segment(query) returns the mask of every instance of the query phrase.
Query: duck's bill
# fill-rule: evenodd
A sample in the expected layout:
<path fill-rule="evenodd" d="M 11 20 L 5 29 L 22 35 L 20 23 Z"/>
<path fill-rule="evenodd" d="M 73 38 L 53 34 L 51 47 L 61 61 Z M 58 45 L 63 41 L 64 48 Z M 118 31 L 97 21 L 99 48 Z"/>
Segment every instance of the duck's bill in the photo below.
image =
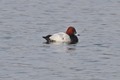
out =
<path fill-rule="evenodd" d="M 80 36 L 80 34 L 76 34 L 76 36 Z"/>

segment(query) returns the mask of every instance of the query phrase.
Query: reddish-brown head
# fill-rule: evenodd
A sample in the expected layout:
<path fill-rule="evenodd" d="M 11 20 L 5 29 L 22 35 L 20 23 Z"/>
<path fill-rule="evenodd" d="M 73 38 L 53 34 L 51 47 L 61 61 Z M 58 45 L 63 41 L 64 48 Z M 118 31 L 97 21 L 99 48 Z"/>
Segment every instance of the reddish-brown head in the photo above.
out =
<path fill-rule="evenodd" d="M 66 32 L 66 34 L 71 35 L 77 34 L 76 33 L 76 31 L 74 27 L 70 26 L 70 28 L 69 26 Z"/>

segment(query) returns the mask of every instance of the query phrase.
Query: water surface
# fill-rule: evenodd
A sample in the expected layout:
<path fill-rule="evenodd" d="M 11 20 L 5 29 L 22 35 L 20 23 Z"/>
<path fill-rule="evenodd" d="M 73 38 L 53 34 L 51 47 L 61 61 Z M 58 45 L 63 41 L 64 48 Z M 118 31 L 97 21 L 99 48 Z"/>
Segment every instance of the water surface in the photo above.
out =
<path fill-rule="evenodd" d="M 74 0 L 76 1 L 70 0 L 47 0 L 43 1 L 39 0 L 0 0 L 0 80 L 119 80 L 120 78 L 120 21 L 120 0 Z M 48 34 L 52 34 L 57 32 L 66 31 L 66 28 L 71 25 L 74 26 L 79 34 L 80 34 L 79 39 L 79 43 L 70 45 L 64 44 L 44 44 L 45 40 L 41 37 Z"/>

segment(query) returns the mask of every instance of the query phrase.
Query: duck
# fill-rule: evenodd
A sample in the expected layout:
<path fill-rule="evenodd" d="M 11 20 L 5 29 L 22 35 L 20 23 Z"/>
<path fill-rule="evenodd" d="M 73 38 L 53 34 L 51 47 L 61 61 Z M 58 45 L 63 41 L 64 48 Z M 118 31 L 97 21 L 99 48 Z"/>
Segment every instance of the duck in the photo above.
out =
<path fill-rule="evenodd" d="M 78 38 L 75 34 L 77 33 L 75 28 L 73 26 L 69 26 L 66 31 L 67 32 L 59 32 L 51 35 L 43 36 L 43 37 L 46 41 L 46 43 L 56 42 L 63 43 L 76 44 L 78 42 Z"/>

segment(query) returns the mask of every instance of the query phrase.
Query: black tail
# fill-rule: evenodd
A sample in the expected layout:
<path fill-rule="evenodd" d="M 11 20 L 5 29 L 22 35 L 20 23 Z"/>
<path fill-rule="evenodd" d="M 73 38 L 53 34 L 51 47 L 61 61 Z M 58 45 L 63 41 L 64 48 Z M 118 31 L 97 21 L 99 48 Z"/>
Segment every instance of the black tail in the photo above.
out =
<path fill-rule="evenodd" d="M 48 36 L 43 36 L 44 40 L 45 38 L 48 44 L 50 42 L 50 38 L 48 38 L 52 35 L 46 35 Z"/>

